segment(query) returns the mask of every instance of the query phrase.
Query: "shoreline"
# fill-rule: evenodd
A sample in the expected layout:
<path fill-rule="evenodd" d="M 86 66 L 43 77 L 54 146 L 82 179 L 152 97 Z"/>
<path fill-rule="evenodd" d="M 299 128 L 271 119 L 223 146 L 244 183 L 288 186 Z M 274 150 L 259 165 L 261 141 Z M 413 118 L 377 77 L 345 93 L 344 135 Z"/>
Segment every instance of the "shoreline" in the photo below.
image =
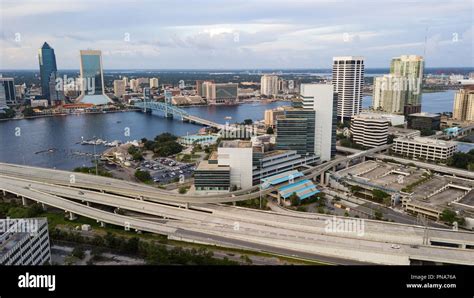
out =
<path fill-rule="evenodd" d="M 142 110 L 139 108 L 135 108 L 131 109 L 122 110 L 106 111 L 95 111 L 91 112 L 71 113 L 63 113 L 44 115 L 39 115 L 20 118 L 12 118 L 0 119 L 0 124 L 2 121 L 19 120 L 26 120 L 42 118 L 51 117 L 69 116 L 76 115 L 99 114 L 117 113 L 124 112 L 136 112 Z M 176 107 L 185 109 L 195 107 L 209 107 L 228 106 L 223 104 L 221 105 L 190 105 L 176 106 Z M 237 105 L 244 104 L 258 103 L 262 103 L 262 101 L 245 101 L 237 104 Z M 288 100 L 276 100 L 274 101 L 269 101 L 265 103 L 284 102 L 291 102 Z"/>
<path fill-rule="evenodd" d="M 53 117 L 66 116 L 78 115 L 97 114 L 120 113 L 121 112 L 133 112 L 140 111 L 140 109 L 128 109 L 126 110 L 106 111 L 101 111 L 74 113 L 59 113 L 55 114 L 43 115 L 32 116 L 20 118 L 14 118 L 0 119 L 0 123 L 1 121 L 18 120 L 27 120 L 41 118 Z"/>

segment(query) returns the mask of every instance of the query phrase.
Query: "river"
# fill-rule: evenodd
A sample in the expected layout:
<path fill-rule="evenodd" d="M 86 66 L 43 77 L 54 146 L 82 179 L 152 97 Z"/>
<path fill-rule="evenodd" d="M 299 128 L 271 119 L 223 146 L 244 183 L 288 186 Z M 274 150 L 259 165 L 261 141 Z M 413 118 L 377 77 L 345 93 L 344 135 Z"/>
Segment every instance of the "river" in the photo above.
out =
<path fill-rule="evenodd" d="M 95 146 L 79 144 L 81 137 L 88 139 L 95 137 L 109 141 L 118 140 L 122 141 L 139 140 L 144 137 L 151 139 L 164 132 L 169 132 L 178 136 L 196 133 L 202 126 L 165 118 L 159 115 L 152 115 L 139 112 L 96 114 L 86 114 L 6 121 L 0 121 L 0 161 L 5 162 L 69 170 L 79 166 L 90 166 L 93 157 L 85 155 L 78 155 L 78 152 L 93 154 Z M 271 103 L 247 103 L 234 106 L 206 106 L 185 108 L 190 114 L 211 120 L 220 123 L 231 122 L 241 122 L 246 119 L 259 120 L 263 119 L 265 110 L 275 108 L 282 105 L 289 105 L 289 102 L 275 102 Z M 96 145 L 97 154 L 104 151 L 107 147 Z M 54 148 L 55 152 L 47 152 L 47 150 Z M 233 119 L 225 120 L 229 116 Z"/>

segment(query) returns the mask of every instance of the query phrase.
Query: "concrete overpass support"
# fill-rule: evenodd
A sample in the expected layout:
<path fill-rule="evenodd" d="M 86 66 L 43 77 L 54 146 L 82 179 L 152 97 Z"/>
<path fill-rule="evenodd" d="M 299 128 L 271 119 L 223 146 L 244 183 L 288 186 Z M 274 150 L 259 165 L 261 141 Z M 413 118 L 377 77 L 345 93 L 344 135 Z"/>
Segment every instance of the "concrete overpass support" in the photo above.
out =
<path fill-rule="evenodd" d="M 21 198 L 22 200 L 22 204 L 23 206 L 27 206 L 27 199 L 26 198 L 22 196 Z"/>
<path fill-rule="evenodd" d="M 323 171 L 320 175 L 320 184 L 323 185 L 324 185 L 325 181 L 324 180 L 325 173 Z"/>
<path fill-rule="evenodd" d="M 107 225 L 105 223 L 101 221 L 100 224 L 101 227 L 105 227 Z"/>
<path fill-rule="evenodd" d="M 42 209 L 43 211 L 47 211 L 47 206 L 43 203 L 41 203 Z"/>
<path fill-rule="evenodd" d="M 69 214 L 69 220 L 72 220 L 70 221 L 77 219 L 77 216 L 72 212 L 68 212 Z"/>

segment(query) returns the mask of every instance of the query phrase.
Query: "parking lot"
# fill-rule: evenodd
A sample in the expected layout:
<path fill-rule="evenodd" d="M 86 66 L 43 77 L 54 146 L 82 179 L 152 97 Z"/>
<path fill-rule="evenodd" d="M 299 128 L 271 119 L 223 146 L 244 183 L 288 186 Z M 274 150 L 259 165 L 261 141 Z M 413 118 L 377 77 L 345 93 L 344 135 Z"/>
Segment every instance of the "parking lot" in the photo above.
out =
<path fill-rule="evenodd" d="M 190 178 L 193 174 L 195 168 L 194 164 L 178 162 L 178 161 L 168 158 L 156 158 L 152 160 L 146 160 L 139 163 L 138 169 L 150 172 L 154 182 L 159 183 L 166 184 L 171 182 L 177 179 L 185 179 Z"/>

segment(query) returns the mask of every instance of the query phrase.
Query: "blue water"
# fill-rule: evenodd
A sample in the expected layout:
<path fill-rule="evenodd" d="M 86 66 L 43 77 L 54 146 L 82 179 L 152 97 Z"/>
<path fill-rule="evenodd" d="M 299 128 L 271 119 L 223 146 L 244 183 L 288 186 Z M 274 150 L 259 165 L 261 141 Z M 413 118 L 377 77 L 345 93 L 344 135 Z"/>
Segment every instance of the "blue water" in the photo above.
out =
<path fill-rule="evenodd" d="M 90 114 L 50 117 L 22 120 L 0 121 L 0 161 L 45 167 L 64 169 L 69 170 L 79 166 L 91 165 L 92 156 L 79 156 L 73 152 L 79 152 L 94 153 L 94 146 L 80 145 L 81 137 L 88 139 L 95 137 L 110 141 L 117 140 L 124 141 L 139 140 L 144 137 L 151 139 L 165 131 L 179 136 L 197 133 L 202 126 L 165 118 L 161 116 L 145 114 L 138 112 L 124 112 L 124 113 Z M 276 102 L 272 103 L 250 103 L 233 106 L 212 106 L 192 107 L 185 109 L 191 114 L 220 123 L 231 122 L 241 122 L 246 119 L 261 120 L 264 116 L 264 110 L 275 108 L 282 105 L 288 105 L 288 102 Z M 37 152 L 50 149 L 54 148 L 58 150 L 50 153 L 46 152 L 35 154 Z M 107 148 L 100 145 L 96 147 L 97 152 L 101 152 Z M 229 115 L 233 120 L 225 120 Z"/>

